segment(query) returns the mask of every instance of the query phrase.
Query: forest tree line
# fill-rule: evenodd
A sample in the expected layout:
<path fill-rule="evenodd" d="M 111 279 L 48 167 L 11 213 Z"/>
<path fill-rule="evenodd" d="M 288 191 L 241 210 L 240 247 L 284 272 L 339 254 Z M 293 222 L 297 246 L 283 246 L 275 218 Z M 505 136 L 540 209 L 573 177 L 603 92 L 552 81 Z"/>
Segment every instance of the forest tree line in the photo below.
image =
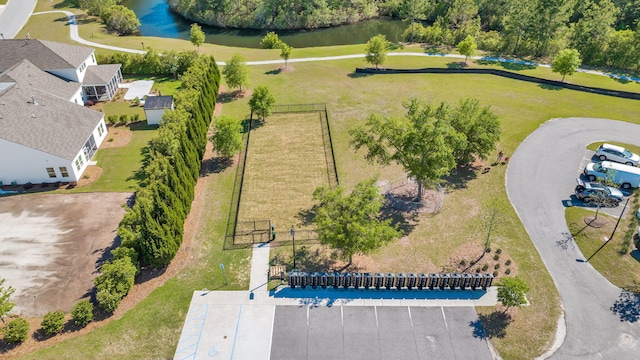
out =
<path fill-rule="evenodd" d="M 398 0 L 243 0 L 168 0 L 172 9 L 183 16 L 197 22 L 220 27 L 266 29 L 306 29 L 336 26 L 384 16 L 407 20 L 405 39 L 437 45 L 449 45 L 454 46 L 469 35 L 476 37 L 480 49 L 521 56 L 550 57 L 565 48 L 575 48 L 582 55 L 584 65 L 609 66 L 627 70 L 640 70 L 640 32 L 639 28 L 640 0 Z"/>

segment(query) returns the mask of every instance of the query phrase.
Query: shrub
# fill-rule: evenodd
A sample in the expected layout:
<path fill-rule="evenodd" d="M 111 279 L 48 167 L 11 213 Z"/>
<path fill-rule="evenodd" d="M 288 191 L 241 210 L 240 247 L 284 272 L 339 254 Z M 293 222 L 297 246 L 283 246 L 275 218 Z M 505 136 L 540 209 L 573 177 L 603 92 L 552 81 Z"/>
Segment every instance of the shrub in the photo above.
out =
<path fill-rule="evenodd" d="M 132 103 L 134 106 L 138 106 L 140 105 L 140 101 L 141 101 L 139 97 L 135 97 L 132 101 Z"/>
<path fill-rule="evenodd" d="M 499 247 L 496 251 L 496 254 L 501 254 L 502 253 L 502 249 L 500 248 Z"/>
<path fill-rule="evenodd" d="M 482 268 L 482 271 L 486 271 L 488 268 L 489 267 L 488 264 L 484 264 Z"/>
<path fill-rule="evenodd" d="M 48 312 L 43 318 L 41 325 L 43 329 L 47 335 L 53 335 L 58 333 L 62 331 L 64 326 L 64 312 L 57 310 L 59 311 Z"/>
<path fill-rule="evenodd" d="M 485 249 L 486 253 L 490 253 L 491 252 L 491 248 L 489 247 L 488 247 Z"/>
<path fill-rule="evenodd" d="M 498 263 L 499 264 L 495 264 L 494 269 L 496 270 L 500 268 L 500 264 Z"/>
<path fill-rule="evenodd" d="M 128 255 L 123 253 L 121 258 L 115 259 L 111 262 L 105 263 L 101 269 L 102 274 L 94 280 L 97 291 L 97 300 L 99 305 L 107 312 L 113 312 L 118 306 L 121 300 L 130 290 L 134 283 L 135 276 L 138 270 Z"/>
<path fill-rule="evenodd" d="M 459 264 L 461 266 L 466 266 L 466 261 L 465 260 L 461 260 Z"/>
<path fill-rule="evenodd" d="M 493 258 L 496 262 L 497 261 L 501 258 L 500 257 L 496 252 L 496 256 L 495 254 Z"/>
<path fill-rule="evenodd" d="M 136 122 L 139 121 L 140 117 L 140 114 L 133 114 L 132 117 L 132 122 Z"/>
<path fill-rule="evenodd" d="M 93 320 L 94 317 L 93 312 L 94 307 L 92 303 L 88 300 L 82 300 L 74 305 L 71 312 L 72 319 L 73 319 L 75 324 L 79 326 L 84 326 Z"/>
<path fill-rule="evenodd" d="M 278 35 L 274 32 L 268 32 L 262 39 L 260 42 L 261 47 L 265 49 L 277 49 L 281 47 L 282 41 L 280 40 Z"/>
<path fill-rule="evenodd" d="M 508 266 L 513 262 L 510 260 L 506 260 L 505 265 Z"/>
<path fill-rule="evenodd" d="M 119 120 L 120 124 L 124 125 L 128 123 L 129 119 L 129 116 L 126 114 L 122 114 L 121 116 L 120 114 Z"/>
<path fill-rule="evenodd" d="M 116 124 L 118 120 L 118 116 L 116 115 L 109 115 L 107 118 L 107 123 L 112 126 Z"/>
<path fill-rule="evenodd" d="M 10 322 L 9 322 L 3 330 L 4 334 L 4 341 L 12 343 L 20 343 L 26 340 L 29 332 L 29 324 L 25 319 L 21 318 L 17 318 Z"/>
<path fill-rule="evenodd" d="M 96 298 L 101 308 L 106 312 L 111 313 L 117 309 L 122 298 L 119 293 L 114 293 L 109 290 L 111 289 L 102 289 L 97 292 Z"/>
<path fill-rule="evenodd" d="M 498 277 L 499 274 L 498 271 L 494 271 L 493 274 L 494 278 Z"/>
<path fill-rule="evenodd" d="M 511 269 L 506 269 L 505 272 L 506 275 L 509 275 L 511 273 Z"/>

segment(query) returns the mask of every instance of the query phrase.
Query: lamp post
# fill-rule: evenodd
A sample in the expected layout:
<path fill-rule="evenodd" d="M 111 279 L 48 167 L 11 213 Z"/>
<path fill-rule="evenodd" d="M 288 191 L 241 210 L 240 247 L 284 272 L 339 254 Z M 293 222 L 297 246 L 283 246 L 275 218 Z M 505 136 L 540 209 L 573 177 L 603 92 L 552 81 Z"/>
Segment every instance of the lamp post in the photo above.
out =
<path fill-rule="evenodd" d="M 290 234 L 292 238 L 292 242 L 293 260 L 293 268 L 295 271 L 296 267 L 296 262 L 295 243 L 295 229 L 293 225 L 292 225 L 290 230 Z"/>

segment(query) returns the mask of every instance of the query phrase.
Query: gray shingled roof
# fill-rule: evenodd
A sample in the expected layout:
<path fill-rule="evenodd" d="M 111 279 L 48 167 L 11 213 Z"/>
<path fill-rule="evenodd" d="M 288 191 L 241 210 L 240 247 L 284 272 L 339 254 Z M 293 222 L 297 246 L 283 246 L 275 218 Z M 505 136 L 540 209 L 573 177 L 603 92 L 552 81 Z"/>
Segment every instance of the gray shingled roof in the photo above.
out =
<path fill-rule="evenodd" d="M 103 117 L 103 114 L 73 103 L 34 89 L 26 89 L 15 85 L 0 93 L 0 138 L 54 155 L 72 161 L 88 139 Z M 35 97 L 37 105 L 33 105 L 31 96 Z"/>
<path fill-rule="evenodd" d="M 149 110 L 171 108 L 173 101 L 173 96 L 148 96 L 146 100 L 145 99 L 144 110 Z"/>
<path fill-rule="evenodd" d="M 79 83 L 64 80 L 56 76 L 43 71 L 38 68 L 32 63 L 25 59 L 10 68 L 0 75 L 0 82 L 16 82 L 20 87 L 27 88 L 34 88 L 61 98 L 68 100 L 77 93 L 81 86 Z"/>
<path fill-rule="evenodd" d="M 121 67 L 121 64 L 106 64 L 104 65 L 94 65 L 88 66 L 83 81 L 83 85 L 87 86 L 96 85 L 105 85 L 109 83 Z"/>
<path fill-rule="evenodd" d="M 43 70 L 49 70 L 77 68 L 92 54 L 94 50 L 90 48 L 59 43 L 50 41 L 33 39 L 32 40 L 16 39 L 0 40 L 0 71 L 6 70 L 22 60 L 27 59 L 39 68 Z"/>

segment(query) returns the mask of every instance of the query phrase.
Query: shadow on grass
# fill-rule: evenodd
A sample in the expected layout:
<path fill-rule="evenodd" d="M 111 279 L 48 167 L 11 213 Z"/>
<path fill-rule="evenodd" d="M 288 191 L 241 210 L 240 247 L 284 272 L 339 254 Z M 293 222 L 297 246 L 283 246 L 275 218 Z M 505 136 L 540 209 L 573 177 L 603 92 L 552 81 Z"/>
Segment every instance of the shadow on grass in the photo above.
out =
<path fill-rule="evenodd" d="M 64 0 L 54 5 L 53 6 L 54 9 L 67 8 L 79 8 L 77 5 L 77 1 L 75 0 Z"/>
<path fill-rule="evenodd" d="M 637 282 L 633 285 L 622 290 L 618 298 L 614 303 L 611 308 L 612 313 L 618 316 L 621 322 L 627 322 L 636 323 L 640 318 L 640 286 Z"/>
<path fill-rule="evenodd" d="M 444 55 L 448 53 L 445 49 L 437 46 L 429 45 L 424 45 L 423 47 L 424 53 L 428 54 L 437 55 Z"/>
<path fill-rule="evenodd" d="M 452 69 L 462 69 L 466 67 L 468 65 L 463 61 L 458 61 L 456 62 L 450 62 L 446 64 L 447 68 Z"/>
<path fill-rule="evenodd" d="M 418 223 L 419 219 L 419 213 L 412 211 L 403 211 L 394 207 L 387 201 L 381 210 L 381 218 L 384 220 L 391 220 L 391 225 L 396 227 L 397 229 L 401 230 L 403 236 L 409 235 L 416 227 Z"/>
<path fill-rule="evenodd" d="M 508 314 L 504 312 L 495 311 L 489 314 L 480 314 L 476 320 L 470 322 L 469 325 L 473 330 L 473 337 L 482 339 L 503 338 L 506 336 L 506 329 L 512 321 L 512 317 Z"/>
<path fill-rule="evenodd" d="M 361 78 L 373 76 L 375 74 L 367 73 L 359 73 L 354 71 L 354 72 L 348 74 L 348 77 L 353 78 Z"/>
<path fill-rule="evenodd" d="M 476 63 L 480 65 L 486 65 L 484 66 L 492 65 L 496 65 L 501 67 L 506 70 L 513 71 L 533 70 L 537 68 L 537 66 L 533 64 L 524 64 L 516 62 L 505 62 L 494 60 L 488 60 L 485 59 L 481 60 L 477 60 Z"/>
<path fill-rule="evenodd" d="M 563 88 L 559 86 L 550 85 L 546 84 L 539 84 L 538 87 L 540 87 L 542 89 L 547 90 L 558 91 L 563 90 Z"/>
<path fill-rule="evenodd" d="M 466 188 L 468 182 L 477 178 L 477 172 L 483 168 L 480 166 L 475 166 L 471 164 L 466 165 L 460 166 L 451 171 L 450 175 L 442 177 L 449 185 L 455 189 L 459 189 Z"/>
<path fill-rule="evenodd" d="M 235 91 L 225 92 L 219 94 L 217 100 L 222 103 L 228 103 L 235 100 L 243 98 L 245 93 L 244 91 L 236 90 Z"/>
<path fill-rule="evenodd" d="M 202 161 L 200 173 L 200 177 L 205 177 L 211 174 L 215 174 L 224 172 L 225 170 L 233 165 L 233 159 L 229 158 L 219 157 L 212 158 L 206 159 Z"/>
<path fill-rule="evenodd" d="M 282 72 L 282 68 L 277 68 L 279 69 L 275 69 L 268 71 L 265 72 L 265 75 L 277 75 L 281 73 Z"/>
<path fill-rule="evenodd" d="M 313 224 L 313 220 L 315 216 L 315 206 L 310 209 L 306 209 L 300 210 L 296 216 L 296 218 L 301 226 L 309 226 Z"/>
<path fill-rule="evenodd" d="M 335 265 L 336 261 L 329 255 L 322 253 L 320 247 L 313 250 L 305 245 L 299 246 L 301 247 L 296 246 L 296 262 L 297 270 L 308 272 L 327 272 Z M 292 265 L 292 259 L 290 256 L 287 262 L 283 263 Z"/>

